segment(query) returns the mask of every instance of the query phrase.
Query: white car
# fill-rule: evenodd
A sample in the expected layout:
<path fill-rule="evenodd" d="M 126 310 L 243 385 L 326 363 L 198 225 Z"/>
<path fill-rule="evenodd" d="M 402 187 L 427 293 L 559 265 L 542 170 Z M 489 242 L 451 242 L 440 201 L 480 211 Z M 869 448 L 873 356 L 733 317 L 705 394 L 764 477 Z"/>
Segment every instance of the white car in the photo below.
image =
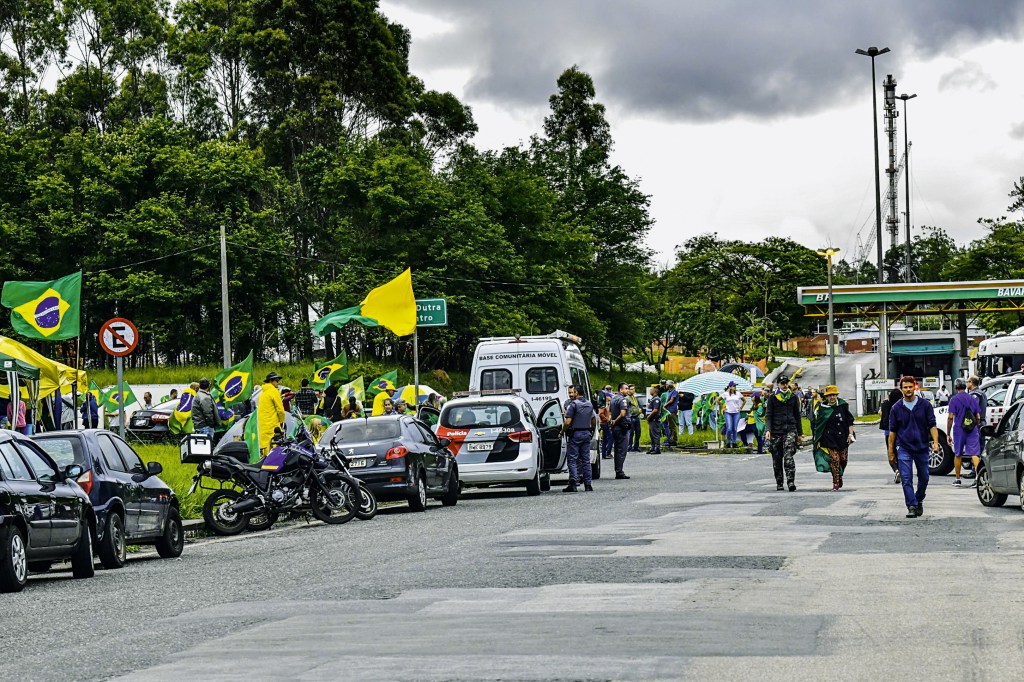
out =
<path fill-rule="evenodd" d="M 536 414 L 530 403 L 512 392 L 456 397 L 443 406 L 435 431 L 437 435 L 451 441 L 449 448 L 458 462 L 461 483 L 467 487 L 500 484 L 524 485 L 529 495 L 537 495 L 551 487 L 550 475 L 565 469 L 565 446 L 560 429 L 565 418 L 558 400 L 548 400 Z"/>

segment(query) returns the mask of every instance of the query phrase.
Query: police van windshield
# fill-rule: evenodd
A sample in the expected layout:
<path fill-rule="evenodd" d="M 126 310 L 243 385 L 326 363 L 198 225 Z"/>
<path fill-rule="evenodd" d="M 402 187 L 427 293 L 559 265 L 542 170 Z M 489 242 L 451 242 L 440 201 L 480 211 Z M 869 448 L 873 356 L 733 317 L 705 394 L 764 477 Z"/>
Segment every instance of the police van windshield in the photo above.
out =
<path fill-rule="evenodd" d="M 448 407 L 442 414 L 440 420 L 441 425 L 448 428 L 492 428 L 510 426 L 519 421 L 520 417 L 518 409 L 514 405 L 502 404 L 476 404 L 478 405 L 454 406 Z"/>

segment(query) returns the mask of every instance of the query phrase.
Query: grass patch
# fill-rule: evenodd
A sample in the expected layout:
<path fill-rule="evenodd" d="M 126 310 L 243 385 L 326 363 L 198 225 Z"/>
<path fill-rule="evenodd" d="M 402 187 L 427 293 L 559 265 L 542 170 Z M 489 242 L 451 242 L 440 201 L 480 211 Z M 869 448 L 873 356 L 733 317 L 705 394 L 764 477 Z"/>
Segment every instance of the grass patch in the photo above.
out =
<path fill-rule="evenodd" d="M 186 496 L 196 472 L 196 465 L 180 463 L 179 447 L 177 444 L 162 443 L 154 444 L 142 444 L 134 443 L 133 448 L 145 462 L 155 461 L 160 463 L 163 468 L 160 478 L 174 490 L 179 500 L 182 519 L 195 519 L 202 518 L 202 507 L 210 492 L 199 488 L 192 496 Z"/>

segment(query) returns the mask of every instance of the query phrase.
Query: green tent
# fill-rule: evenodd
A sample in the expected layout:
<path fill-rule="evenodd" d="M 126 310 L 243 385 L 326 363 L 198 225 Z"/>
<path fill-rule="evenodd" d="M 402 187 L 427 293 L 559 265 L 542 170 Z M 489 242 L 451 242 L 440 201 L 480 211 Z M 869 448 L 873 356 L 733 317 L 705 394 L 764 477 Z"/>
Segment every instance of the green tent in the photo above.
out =
<path fill-rule="evenodd" d="M 28 379 L 40 380 L 40 369 L 20 359 L 16 358 L 0 353 L 0 371 L 5 372 L 14 372 L 19 376 Z"/>
<path fill-rule="evenodd" d="M 0 353 L 0 374 L 3 378 L 2 382 L 10 387 L 19 386 L 24 379 L 29 404 L 34 411 L 38 409 L 39 393 L 40 368 L 33 365 L 23 360 Z M 9 395 L 11 403 L 11 415 L 16 418 L 12 419 L 10 428 L 14 428 L 14 423 L 19 411 L 19 403 L 21 399 L 21 390 L 10 390 Z"/>

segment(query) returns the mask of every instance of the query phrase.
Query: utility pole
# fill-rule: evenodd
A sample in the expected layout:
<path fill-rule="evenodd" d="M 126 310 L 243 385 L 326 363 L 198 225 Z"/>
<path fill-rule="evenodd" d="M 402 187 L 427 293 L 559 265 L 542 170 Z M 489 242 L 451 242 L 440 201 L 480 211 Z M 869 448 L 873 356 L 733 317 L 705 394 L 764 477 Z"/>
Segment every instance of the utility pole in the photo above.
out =
<path fill-rule="evenodd" d="M 228 288 L 226 237 L 225 227 L 223 222 L 220 226 L 220 261 L 221 279 L 222 325 L 223 363 L 226 368 L 232 364 L 230 332 L 230 322 Z"/>
<path fill-rule="evenodd" d="M 833 258 L 840 253 L 840 249 L 828 248 L 817 251 L 817 254 L 826 258 L 827 262 L 828 302 L 828 313 L 827 326 L 829 357 L 830 385 L 836 385 L 835 349 L 834 334 L 833 307 L 833 291 L 832 278 Z"/>

